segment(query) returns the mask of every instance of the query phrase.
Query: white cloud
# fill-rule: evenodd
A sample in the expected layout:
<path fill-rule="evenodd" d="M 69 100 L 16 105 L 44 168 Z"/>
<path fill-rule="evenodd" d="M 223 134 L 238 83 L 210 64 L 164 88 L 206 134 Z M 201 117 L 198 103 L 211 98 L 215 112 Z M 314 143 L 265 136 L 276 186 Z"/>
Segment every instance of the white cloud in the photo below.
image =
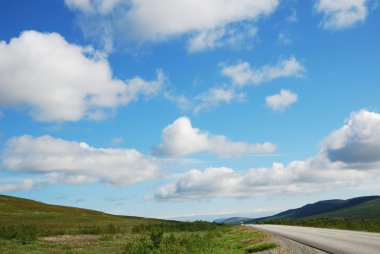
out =
<path fill-rule="evenodd" d="M 192 127 L 191 121 L 186 117 L 181 117 L 165 128 L 162 133 L 162 144 L 153 149 L 154 154 L 165 156 L 177 157 L 190 155 L 202 152 L 209 152 L 223 158 L 235 157 L 250 154 L 264 154 L 273 153 L 277 147 L 271 143 L 253 144 L 242 142 L 233 142 L 228 140 L 225 136 L 219 135 L 213 135 L 201 130 Z"/>
<path fill-rule="evenodd" d="M 349 186 L 362 186 L 379 179 L 380 175 L 380 114 L 364 110 L 352 113 L 344 126 L 326 137 L 322 143 L 320 152 L 316 155 L 303 161 L 292 161 L 286 166 L 280 163 L 273 163 L 272 167 L 266 168 L 254 168 L 244 171 L 236 171 L 230 168 L 223 167 L 215 168 L 207 168 L 203 170 L 194 169 L 180 176 L 172 183 L 160 187 L 156 190 L 155 197 L 159 200 L 179 200 L 221 198 L 248 198 L 256 195 L 283 194 L 301 194 L 326 191 Z"/>
<path fill-rule="evenodd" d="M 222 44 L 220 41 L 225 35 L 226 31 L 223 29 L 216 29 L 214 30 L 202 31 L 200 32 L 195 36 L 189 40 L 188 45 L 188 50 L 191 52 L 204 51 L 202 50 L 213 49 L 222 46 Z"/>
<path fill-rule="evenodd" d="M 332 161 L 340 161 L 352 166 L 369 169 L 380 168 L 380 114 L 366 110 L 362 110 L 357 112 L 352 113 L 344 126 L 334 132 L 323 141 L 321 145 L 322 149 L 328 158 Z"/>
<path fill-rule="evenodd" d="M 209 49 L 221 46 L 220 45 L 219 39 L 227 43 L 229 37 L 234 38 L 237 36 L 228 36 L 231 32 L 231 26 L 234 26 L 240 22 L 248 22 L 252 23 L 263 16 L 268 16 L 275 11 L 279 4 L 279 0 L 269 0 L 265 1 L 257 0 L 210 0 L 206 1 L 200 0 L 123 0 L 117 1 L 85 0 L 66 0 L 66 4 L 72 9 L 76 9 L 86 14 L 81 16 L 81 23 L 85 34 L 89 34 L 94 33 L 93 29 L 96 27 L 100 37 L 103 39 L 105 34 L 114 40 L 131 42 L 154 42 L 161 41 L 184 35 L 195 36 L 190 38 L 190 51 L 208 48 Z M 106 8 L 100 8 L 105 5 L 104 2 L 109 2 Z M 226 40 L 224 35 L 228 35 Z"/>
<path fill-rule="evenodd" d="M 257 34 L 257 28 L 253 27 L 246 28 L 242 29 L 230 28 L 223 27 L 215 29 L 207 30 L 203 30 L 199 32 L 194 36 L 189 39 L 188 44 L 188 51 L 193 53 L 194 52 L 199 52 L 223 47 L 227 46 L 234 47 L 241 47 L 246 45 L 248 49 L 250 47 L 248 41 L 252 40 Z"/>
<path fill-rule="evenodd" d="M 35 184 L 35 182 L 31 179 L 25 179 L 18 183 L 10 183 L 6 184 L 0 183 L 0 193 L 4 193 L 18 191 L 25 191 L 34 188 Z"/>
<path fill-rule="evenodd" d="M 186 200 L 199 200 L 215 198 L 251 198 L 260 195 L 283 194 L 304 194 L 329 190 L 354 184 L 366 179 L 369 179 L 372 175 L 367 172 L 362 172 L 355 170 L 342 170 L 326 169 L 325 171 L 316 169 L 309 169 L 302 160 L 301 162 L 294 161 L 287 166 L 275 162 L 271 168 L 264 168 L 252 169 L 242 172 L 225 167 L 213 168 L 207 168 L 203 170 L 193 169 L 179 177 L 174 183 L 162 186 L 156 189 L 155 196 L 157 200 L 175 201 Z"/>
<path fill-rule="evenodd" d="M 295 103 L 298 99 L 298 95 L 288 90 L 286 90 L 282 89 L 279 94 L 277 94 L 266 97 L 266 105 L 274 111 L 282 111 L 284 110 L 291 105 Z"/>
<path fill-rule="evenodd" d="M 179 109 L 183 110 L 187 110 L 191 109 L 193 103 L 192 100 L 183 95 L 178 95 L 171 91 L 165 91 L 164 94 L 165 99 L 175 103 Z"/>
<path fill-rule="evenodd" d="M 305 70 L 304 66 L 294 57 L 289 57 L 291 58 L 279 61 L 275 66 L 266 65 L 258 69 L 253 69 L 248 62 L 242 62 L 235 65 L 227 65 L 222 68 L 222 74 L 230 78 L 235 86 L 241 87 L 245 86 L 249 84 L 260 84 L 264 82 L 268 82 L 272 80 L 284 77 L 289 77 L 293 76 L 298 77 L 303 75 Z"/>
<path fill-rule="evenodd" d="M 189 98 L 183 95 L 178 95 L 171 91 L 164 92 L 164 98 L 175 103 L 179 109 L 186 111 L 192 111 L 193 114 L 197 114 L 202 111 L 209 111 L 219 106 L 220 104 L 225 103 L 229 104 L 234 101 L 241 102 L 245 100 L 246 94 L 240 92 L 236 92 L 235 89 L 223 87 L 212 87 L 206 91 L 201 93 L 197 95 L 192 98 Z"/>
<path fill-rule="evenodd" d="M 85 118 L 101 119 L 105 117 L 118 106 L 127 104 L 138 99 L 140 95 L 151 96 L 156 95 L 160 90 L 164 81 L 163 73 L 159 70 L 155 81 L 146 81 L 139 77 L 135 77 L 127 81 L 112 78 L 112 72 L 108 62 L 101 53 L 90 47 L 83 47 L 69 43 L 60 35 L 56 33 L 41 33 L 34 31 L 27 31 L 22 33 L 20 37 L 14 38 L 8 43 L 4 41 L 0 41 L 0 106 L 17 107 L 25 108 L 33 118 L 39 121 L 75 121 Z"/>
<path fill-rule="evenodd" d="M 76 10 L 78 10 L 86 14 L 95 13 L 107 14 L 108 13 L 112 11 L 121 1 L 122 0 L 65 0 L 65 4 L 71 9 Z"/>
<path fill-rule="evenodd" d="M 322 14 L 323 18 L 321 24 L 324 29 L 337 30 L 350 28 L 354 26 L 359 23 L 363 23 L 366 19 L 368 14 L 368 8 L 367 6 L 368 0 L 317 0 L 315 6 L 316 11 Z"/>
<path fill-rule="evenodd" d="M 219 87 L 215 87 L 208 90 L 208 91 L 198 95 L 195 99 L 199 102 L 197 104 L 192 111 L 196 114 L 203 110 L 209 110 L 218 106 L 222 103 L 229 103 L 235 100 L 238 101 L 242 101 L 245 99 L 246 95 L 243 93 L 238 93 L 232 89 L 228 89 Z"/>
<path fill-rule="evenodd" d="M 83 12 L 88 12 L 92 10 L 91 0 L 65 0 L 65 4 L 71 9 L 75 9 L 79 10 Z"/>
<path fill-rule="evenodd" d="M 46 173 L 47 182 L 53 183 L 58 181 L 72 183 L 84 183 L 98 180 L 106 183 L 125 186 L 157 177 L 163 163 L 151 157 L 146 156 L 133 149 L 94 148 L 83 142 L 68 141 L 49 136 L 33 137 L 25 135 L 26 136 L 15 137 L 7 141 L 2 157 L 4 168 L 12 171 L 34 173 Z"/>

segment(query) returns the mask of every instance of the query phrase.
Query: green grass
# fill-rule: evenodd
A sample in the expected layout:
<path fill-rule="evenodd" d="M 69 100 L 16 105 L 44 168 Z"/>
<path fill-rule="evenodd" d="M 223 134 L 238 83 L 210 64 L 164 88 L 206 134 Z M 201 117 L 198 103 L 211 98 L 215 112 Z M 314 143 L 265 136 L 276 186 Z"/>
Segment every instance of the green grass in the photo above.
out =
<path fill-rule="evenodd" d="M 281 225 L 304 226 L 309 227 L 328 228 L 337 229 L 352 230 L 361 231 L 376 232 L 380 232 L 380 219 L 337 219 L 319 218 L 314 219 L 280 219 L 266 220 L 257 223 L 260 224 L 276 224 Z"/>
<path fill-rule="evenodd" d="M 252 228 L 245 227 L 219 226 L 215 229 L 206 231 L 197 231 L 193 232 L 185 231 L 170 232 L 164 233 L 160 227 L 154 228 L 152 232 L 128 234 L 107 234 L 91 242 L 68 242 L 64 243 L 60 242 L 48 242 L 41 240 L 25 243 L 15 240 L 8 240 L 0 239 L 0 253 L 5 254 L 40 254 L 44 253 L 59 254 L 99 254 L 103 253 L 116 254 L 188 254 L 244 254 L 268 249 L 276 247 L 273 243 L 267 242 L 268 237 L 265 233 L 259 232 Z"/>
<path fill-rule="evenodd" d="M 277 245 L 273 243 L 263 243 L 247 248 L 246 251 L 247 253 L 251 253 L 258 252 L 266 250 L 272 249 L 277 247 Z"/>
<path fill-rule="evenodd" d="M 247 227 L 236 227 L 199 221 L 195 222 L 180 222 L 124 216 L 116 216 L 90 210 L 69 207 L 49 205 L 25 199 L 21 199 L 7 196 L 0 196 L 0 254 L 41 254 L 45 253 L 58 254 L 99 254 L 103 253 L 116 254 L 179 254 L 183 253 L 206 254 L 244 254 L 256 249 L 258 250 L 273 247 L 266 234 Z M 64 234 L 69 236 L 59 236 Z M 50 236 L 47 240 L 46 236 Z"/>
<path fill-rule="evenodd" d="M 124 232 L 130 232 L 134 226 L 139 225 L 143 222 L 147 224 L 152 223 L 174 223 L 174 222 L 136 217 L 126 216 L 117 216 L 91 210 L 70 207 L 50 205 L 30 200 L 0 195 L 0 225 L 4 227 L 9 226 L 14 227 L 16 231 L 26 226 L 31 226 L 36 228 L 39 235 L 46 236 L 68 234 L 94 234 Z"/>

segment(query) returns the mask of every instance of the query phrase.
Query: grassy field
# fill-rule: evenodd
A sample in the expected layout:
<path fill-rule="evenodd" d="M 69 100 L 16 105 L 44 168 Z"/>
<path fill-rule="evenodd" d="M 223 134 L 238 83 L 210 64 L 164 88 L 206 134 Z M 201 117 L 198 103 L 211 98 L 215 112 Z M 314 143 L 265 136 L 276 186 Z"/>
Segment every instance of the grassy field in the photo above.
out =
<path fill-rule="evenodd" d="M 313 219 L 273 219 L 257 222 L 257 224 L 276 224 L 281 225 L 304 226 L 309 227 L 328 228 L 337 229 L 352 230 L 361 231 L 376 232 L 380 232 L 380 219 L 341 219 L 319 218 L 315 218 Z"/>
<path fill-rule="evenodd" d="M 0 228 L 11 226 L 17 230 L 25 228 L 26 226 L 37 229 L 38 235 L 45 236 L 69 234 L 102 233 L 114 232 L 116 230 L 119 232 L 130 232 L 135 225 L 139 225 L 143 222 L 147 224 L 152 223 L 170 223 L 170 221 L 163 221 L 155 219 L 150 219 L 126 216 L 116 216 L 96 211 L 71 207 L 50 205 L 30 200 L 8 196 L 0 195 Z"/>
<path fill-rule="evenodd" d="M 116 216 L 94 211 L 77 208 L 49 205 L 29 200 L 6 196 L 0 196 L 0 253 L 5 254 L 38 254 L 42 253 L 61 254 L 83 254 L 87 253 L 132 254 L 164 254 L 197 253 L 201 254 L 252 253 L 278 247 L 269 240 L 268 235 L 252 228 L 221 225 L 205 222 L 181 222 L 123 216 Z"/>

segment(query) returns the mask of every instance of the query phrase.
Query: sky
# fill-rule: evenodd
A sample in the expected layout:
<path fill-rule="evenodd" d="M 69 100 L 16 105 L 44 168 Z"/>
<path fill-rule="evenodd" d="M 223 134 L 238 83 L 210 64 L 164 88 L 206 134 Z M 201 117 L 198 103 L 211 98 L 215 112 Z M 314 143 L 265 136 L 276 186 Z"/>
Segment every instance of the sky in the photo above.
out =
<path fill-rule="evenodd" d="M 3 0 L 0 4 L 0 193 L 49 203 L 93 209 L 115 214 L 188 220 L 240 216 L 260 217 L 321 200 L 379 194 L 380 188 L 380 16 L 378 0 L 206 0 Z"/>

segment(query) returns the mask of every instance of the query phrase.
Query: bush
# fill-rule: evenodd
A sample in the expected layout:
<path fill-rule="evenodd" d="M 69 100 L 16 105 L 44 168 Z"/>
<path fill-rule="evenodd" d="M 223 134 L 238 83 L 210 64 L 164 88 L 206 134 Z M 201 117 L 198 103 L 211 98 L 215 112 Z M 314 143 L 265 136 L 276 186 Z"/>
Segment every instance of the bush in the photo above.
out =
<path fill-rule="evenodd" d="M 154 229 L 150 234 L 150 240 L 151 238 L 153 248 L 157 249 L 159 248 L 163 238 L 163 231 L 160 229 Z"/>
<path fill-rule="evenodd" d="M 115 234 L 120 232 L 120 228 L 115 226 L 116 225 L 110 224 L 108 224 L 107 229 L 107 231 L 106 229 L 107 233 L 111 234 Z"/>
<path fill-rule="evenodd" d="M 102 232 L 101 228 L 99 226 L 93 225 L 94 226 L 89 226 L 81 227 L 79 228 L 79 232 L 82 234 L 101 234 Z"/>
<path fill-rule="evenodd" d="M 131 239 L 126 245 L 125 249 L 124 254 L 148 254 L 152 252 L 152 245 L 148 238 L 145 236 L 142 237 L 138 239 Z"/>
<path fill-rule="evenodd" d="M 215 223 L 213 223 L 202 221 L 194 221 L 196 222 L 192 222 L 160 223 L 147 223 L 135 225 L 132 229 L 132 233 L 138 233 L 151 232 L 156 229 L 158 228 L 164 232 L 191 232 L 206 231 L 210 231 L 218 229 L 224 227 L 224 225 L 219 225 Z"/>
<path fill-rule="evenodd" d="M 35 225 L 22 225 L 20 226 L 4 226 L 0 227 L 0 238 L 3 239 L 10 240 L 15 239 L 20 241 L 24 244 L 37 240 L 38 235 L 38 231 Z"/>

